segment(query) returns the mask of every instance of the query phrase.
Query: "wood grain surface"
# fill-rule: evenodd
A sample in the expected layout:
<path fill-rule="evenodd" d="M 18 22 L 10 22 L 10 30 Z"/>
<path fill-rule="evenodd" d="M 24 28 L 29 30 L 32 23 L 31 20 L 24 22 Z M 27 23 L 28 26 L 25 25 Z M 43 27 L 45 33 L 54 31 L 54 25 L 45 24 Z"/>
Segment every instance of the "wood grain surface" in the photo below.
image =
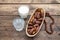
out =
<path fill-rule="evenodd" d="M 30 11 L 32 11 L 28 14 L 32 14 L 30 13 L 33 12 L 34 9 L 39 8 L 43 8 L 47 11 L 49 11 L 51 15 L 60 15 L 60 4 L 24 4 L 22 5 L 26 5 L 30 6 Z M 14 15 L 18 15 L 18 8 L 23 4 L 17 4 L 19 5 L 14 4 L 16 5 L 12 4 L 8 5 L 4 4 L 6 5 L 0 5 L 0 15 Z M 11 13 L 12 13 L 13 14 L 11 14 Z"/>
<path fill-rule="evenodd" d="M 60 4 L 26 4 L 28 3 L 32 3 L 30 2 L 34 3 L 60 3 L 58 1 L 60 0 L 56 0 L 54 1 L 50 0 L 47 2 L 47 0 L 43 1 L 45 0 L 32 0 L 34 1 L 28 0 L 0 0 L 0 40 L 60 40 Z M 16 18 L 20 18 L 19 14 L 18 13 L 18 8 L 22 5 L 26 5 L 30 6 L 30 9 L 29 16 L 26 20 L 25 18 L 26 24 L 28 20 L 30 16 L 34 10 L 34 9 L 39 8 L 43 8 L 47 11 L 45 12 L 49 12 L 52 17 L 54 18 L 55 22 L 55 24 L 53 26 L 54 33 L 51 35 L 47 34 L 44 29 L 45 29 L 44 23 L 41 30 L 35 37 L 31 38 L 27 37 L 25 31 L 26 25 L 25 25 L 24 29 L 20 32 L 17 32 L 14 27 L 12 22 L 14 22 L 12 21 Z M 48 23 L 47 23 L 49 26 L 51 20 L 48 18 L 46 18 L 46 19 Z M 48 25 L 48 30 L 49 28 L 49 27 Z M 25 4 L 22 3 L 27 3 Z M 21 4 L 20 5 L 20 3 L 21 3 Z"/>
<path fill-rule="evenodd" d="M 0 3 L 60 3 L 60 0 L 0 0 Z"/>

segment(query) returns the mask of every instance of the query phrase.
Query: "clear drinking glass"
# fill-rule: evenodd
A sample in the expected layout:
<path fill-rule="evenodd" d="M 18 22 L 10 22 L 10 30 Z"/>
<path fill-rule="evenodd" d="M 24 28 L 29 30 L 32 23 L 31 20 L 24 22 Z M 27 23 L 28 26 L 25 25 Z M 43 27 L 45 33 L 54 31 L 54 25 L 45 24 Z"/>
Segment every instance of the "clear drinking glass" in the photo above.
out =
<path fill-rule="evenodd" d="M 25 23 L 24 19 L 17 18 L 13 20 L 13 24 L 16 30 L 19 31 L 23 30 Z"/>

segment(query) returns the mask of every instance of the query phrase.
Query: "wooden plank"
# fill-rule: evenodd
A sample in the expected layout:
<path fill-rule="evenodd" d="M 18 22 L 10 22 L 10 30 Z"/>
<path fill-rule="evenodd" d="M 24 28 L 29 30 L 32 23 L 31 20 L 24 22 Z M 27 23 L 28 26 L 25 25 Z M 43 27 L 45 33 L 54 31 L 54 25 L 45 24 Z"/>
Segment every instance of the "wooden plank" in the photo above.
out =
<path fill-rule="evenodd" d="M 10 35 L 11 32 L 1 32 L 0 36 L 1 34 L 0 39 L 1 40 L 60 40 L 60 34 L 59 36 L 60 32 L 56 32 L 56 30 L 52 35 L 48 35 L 45 31 L 40 31 L 39 34 L 38 33 L 35 37 L 31 38 L 27 37 L 25 33 L 25 31 L 21 31 L 23 32 L 12 32 L 12 35 L 11 33 Z"/>
<path fill-rule="evenodd" d="M 0 16 L 0 20 L 12 20 L 16 18 L 20 18 L 20 16 L 16 15 L 10 16 L 12 15 L 8 16 L 9 15 L 5 16 Z"/>
<path fill-rule="evenodd" d="M 0 3 L 30 3 L 31 0 L 0 0 Z"/>
<path fill-rule="evenodd" d="M 55 0 L 34 0 L 33 3 L 60 3 L 59 1 Z"/>
<path fill-rule="evenodd" d="M 18 16 L 0 16 L 0 30 L 3 31 L 4 31 L 6 28 L 8 32 L 8 30 L 12 31 L 14 27 L 13 26 L 13 20 L 16 18 L 21 18 Z M 55 22 L 54 26 L 53 24 L 53 29 L 56 31 L 60 31 L 60 21 L 59 23 L 60 19 L 60 16 L 51 16 L 54 18 Z M 46 18 L 46 20 L 48 23 L 49 25 L 51 20 L 48 18 Z M 26 19 L 25 21 L 27 22 L 29 20 Z M 43 28 L 42 30 L 44 30 L 44 25 Z"/>
<path fill-rule="evenodd" d="M 60 1 L 58 0 L 0 0 L 0 3 L 60 3 Z"/>
<path fill-rule="evenodd" d="M 3 25 L 8 27 L 13 26 L 12 23 L 15 18 L 20 18 L 20 16 L 0 16 L 0 26 L 4 26 Z"/>
<path fill-rule="evenodd" d="M 12 26 L 12 21 L 14 20 L 0 20 L 0 26 L 4 26 L 2 25 L 9 27 L 7 26 Z"/>
<path fill-rule="evenodd" d="M 60 4 L 44 4 L 46 5 L 42 4 L 37 4 L 33 5 L 35 4 L 30 4 L 31 6 L 30 5 L 30 10 L 29 14 L 30 14 L 35 10 L 33 9 L 39 8 L 43 8 L 47 11 L 49 11 L 51 15 L 60 15 Z M 18 15 L 18 10 L 19 6 L 23 5 L 21 4 L 19 5 L 0 5 L 0 15 Z M 27 4 L 22 4 L 25 5 Z M 28 3 L 27 5 L 29 5 Z"/>

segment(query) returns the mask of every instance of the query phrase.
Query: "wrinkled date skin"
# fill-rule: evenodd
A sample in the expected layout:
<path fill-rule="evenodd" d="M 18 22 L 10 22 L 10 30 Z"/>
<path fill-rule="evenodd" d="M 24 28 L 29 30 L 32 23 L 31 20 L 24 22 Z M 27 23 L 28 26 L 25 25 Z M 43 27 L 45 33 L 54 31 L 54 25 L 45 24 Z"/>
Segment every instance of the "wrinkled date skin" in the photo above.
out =
<path fill-rule="evenodd" d="M 43 13 L 41 12 L 42 11 L 38 9 L 37 11 L 36 9 L 36 11 L 28 24 L 28 28 L 27 31 L 30 35 L 34 35 L 38 30 L 40 26 L 43 19 L 43 15 L 42 17 Z"/>

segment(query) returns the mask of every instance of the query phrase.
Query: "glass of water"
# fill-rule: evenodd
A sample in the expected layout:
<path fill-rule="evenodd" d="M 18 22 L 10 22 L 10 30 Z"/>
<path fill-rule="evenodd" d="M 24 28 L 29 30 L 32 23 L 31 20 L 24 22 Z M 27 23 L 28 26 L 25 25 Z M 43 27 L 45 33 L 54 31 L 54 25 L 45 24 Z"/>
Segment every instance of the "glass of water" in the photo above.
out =
<path fill-rule="evenodd" d="M 16 31 L 20 31 L 23 30 L 25 23 L 24 19 L 18 18 L 17 18 L 13 20 L 13 24 L 16 30 Z"/>

